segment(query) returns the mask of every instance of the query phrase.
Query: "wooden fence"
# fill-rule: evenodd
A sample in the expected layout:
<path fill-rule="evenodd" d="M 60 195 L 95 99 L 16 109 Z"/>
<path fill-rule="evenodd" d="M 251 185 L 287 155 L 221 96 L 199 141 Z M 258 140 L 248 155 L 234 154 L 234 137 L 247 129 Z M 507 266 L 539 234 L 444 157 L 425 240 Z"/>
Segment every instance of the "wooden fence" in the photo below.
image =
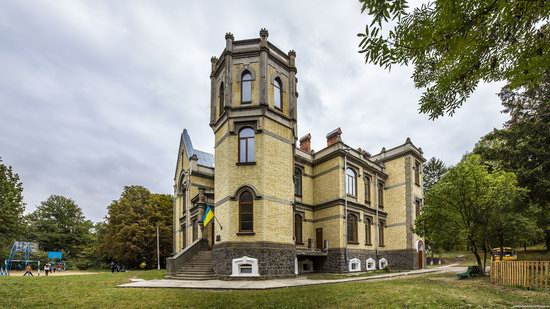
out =
<path fill-rule="evenodd" d="M 490 271 L 491 282 L 497 284 L 512 286 L 519 286 L 529 288 L 550 288 L 550 261 L 504 261 L 502 262 L 493 262 Z"/>

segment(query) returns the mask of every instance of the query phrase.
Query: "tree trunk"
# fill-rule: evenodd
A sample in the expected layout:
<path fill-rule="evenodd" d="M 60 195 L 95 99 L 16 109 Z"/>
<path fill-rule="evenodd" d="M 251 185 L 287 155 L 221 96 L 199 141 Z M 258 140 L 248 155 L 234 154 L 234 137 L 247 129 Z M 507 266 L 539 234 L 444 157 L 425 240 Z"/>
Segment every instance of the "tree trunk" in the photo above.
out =
<path fill-rule="evenodd" d="M 470 238 L 469 240 L 470 244 L 469 243 L 471 251 L 474 255 L 476 259 L 479 269 L 482 269 L 483 265 L 482 264 L 481 258 L 477 251 L 477 247 L 474 241 Z M 481 275 L 484 275 L 484 271 L 482 272 L 483 274 Z"/>

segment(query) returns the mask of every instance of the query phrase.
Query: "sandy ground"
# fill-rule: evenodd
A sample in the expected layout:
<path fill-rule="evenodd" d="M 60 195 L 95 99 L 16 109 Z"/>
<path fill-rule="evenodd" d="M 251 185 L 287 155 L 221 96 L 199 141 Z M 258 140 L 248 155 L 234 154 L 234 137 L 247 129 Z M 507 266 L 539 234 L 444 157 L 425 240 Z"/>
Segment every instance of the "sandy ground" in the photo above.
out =
<path fill-rule="evenodd" d="M 49 276 L 55 276 L 53 277 L 62 276 L 83 275 L 90 275 L 99 274 L 95 272 L 87 272 L 74 270 L 67 270 L 69 271 L 56 272 L 52 274 L 49 274 Z M 9 276 L 23 276 L 24 272 L 25 271 L 11 271 Z M 33 276 L 37 276 L 38 274 L 36 270 L 32 270 Z M 45 274 L 43 270 L 40 271 L 40 276 L 45 276 Z"/>

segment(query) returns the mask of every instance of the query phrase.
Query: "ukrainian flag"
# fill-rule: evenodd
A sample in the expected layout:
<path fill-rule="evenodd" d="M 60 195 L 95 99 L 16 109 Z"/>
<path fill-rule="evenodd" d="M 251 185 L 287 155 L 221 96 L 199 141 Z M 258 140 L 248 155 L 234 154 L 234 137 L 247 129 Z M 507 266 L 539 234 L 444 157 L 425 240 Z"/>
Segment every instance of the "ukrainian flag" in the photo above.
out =
<path fill-rule="evenodd" d="M 203 225 L 206 226 L 214 217 L 214 213 L 211 207 L 209 206 L 208 206 L 203 217 L 202 222 L 203 220 Z"/>

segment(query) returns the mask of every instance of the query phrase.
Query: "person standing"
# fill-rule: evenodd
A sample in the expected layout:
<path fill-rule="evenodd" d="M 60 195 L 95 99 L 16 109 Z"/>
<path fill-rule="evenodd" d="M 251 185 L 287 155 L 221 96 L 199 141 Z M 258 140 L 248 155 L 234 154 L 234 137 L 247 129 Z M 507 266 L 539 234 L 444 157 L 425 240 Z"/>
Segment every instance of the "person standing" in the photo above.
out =
<path fill-rule="evenodd" d="M 44 267 L 45 274 L 47 277 L 51 269 L 50 263 L 46 263 Z"/>
<path fill-rule="evenodd" d="M 112 274 L 113 273 L 115 272 L 116 264 L 113 260 L 110 265 L 111 269 Z"/>
<path fill-rule="evenodd" d="M 32 271 L 32 269 L 30 265 L 27 265 L 25 269 L 26 271 L 23 276 L 33 276 Z"/>

